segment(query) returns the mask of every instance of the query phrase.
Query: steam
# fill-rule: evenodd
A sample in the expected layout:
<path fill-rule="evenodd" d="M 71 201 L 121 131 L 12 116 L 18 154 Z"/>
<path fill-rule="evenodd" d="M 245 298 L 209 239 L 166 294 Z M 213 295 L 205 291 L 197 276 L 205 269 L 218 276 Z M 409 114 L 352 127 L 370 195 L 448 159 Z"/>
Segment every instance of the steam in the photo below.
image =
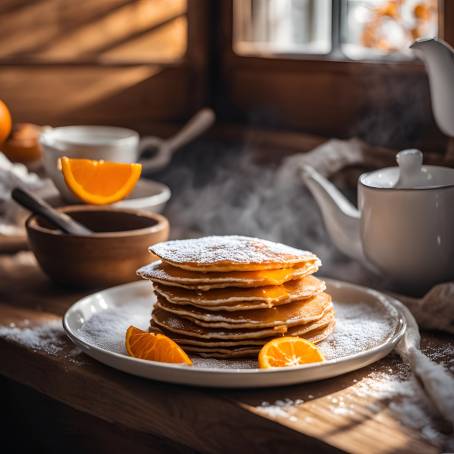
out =
<path fill-rule="evenodd" d="M 413 74 L 407 75 L 393 75 L 389 70 L 383 73 L 378 72 L 373 75 L 369 75 L 365 82 L 367 87 L 365 105 L 369 106 L 352 126 L 350 136 L 359 137 L 371 146 L 383 146 L 394 149 L 409 148 L 415 148 L 427 141 L 427 135 L 433 136 L 438 133 L 432 114 L 429 87 L 427 81 L 424 77 L 417 77 Z"/>
<path fill-rule="evenodd" d="M 325 230 L 318 207 L 299 176 L 298 166 L 299 154 L 286 159 L 279 166 L 263 166 L 253 161 L 250 151 L 229 150 L 225 156 L 214 156 L 210 163 L 192 159 L 192 163 L 197 162 L 196 166 L 190 164 L 173 166 L 166 179 L 171 186 L 174 194 L 166 212 L 171 222 L 171 236 L 176 238 L 212 235 L 236 234 L 254 236 L 313 251 L 321 258 L 323 265 L 323 275 L 352 280 L 360 280 L 364 272 L 359 266 L 337 252 Z"/>

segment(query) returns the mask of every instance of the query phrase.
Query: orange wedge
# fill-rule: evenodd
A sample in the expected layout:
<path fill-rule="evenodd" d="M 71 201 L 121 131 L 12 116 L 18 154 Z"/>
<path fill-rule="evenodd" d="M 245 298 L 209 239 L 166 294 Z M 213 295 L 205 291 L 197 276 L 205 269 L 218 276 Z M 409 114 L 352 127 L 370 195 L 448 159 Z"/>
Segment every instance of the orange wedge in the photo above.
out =
<path fill-rule="evenodd" d="M 192 361 L 179 345 L 168 337 L 162 334 L 143 331 L 131 325 L 126 332 L 125 342 L 126 348 L 129 355 L 137 358 L 155 361 L 171 363 L 183 363 L 188 365 L 192 365 Z"/>
<path fill-rule="evenodd" d="M 269 368 L 282 367 L 297 366 L 309 363 L 317 362 L 321 362 L 325 360 L 324 356 L 316 346 L 312 343 L 303 338 L 287 336 L 274 339 L 266 343 L 259 352 L 258 362 L 260 368 Z"/>
<path fill-rule="evenodd" d="M 68 188 L 81 200 L 89 204 L 100 205 L 110 204 L 122 200 L 132 191 L 140 177 L 142 166 L 136 163 L 121 163 L 83 159 L 74 159 L 66 157 L 61 157 L 60 162 L 61 170 Z"/>

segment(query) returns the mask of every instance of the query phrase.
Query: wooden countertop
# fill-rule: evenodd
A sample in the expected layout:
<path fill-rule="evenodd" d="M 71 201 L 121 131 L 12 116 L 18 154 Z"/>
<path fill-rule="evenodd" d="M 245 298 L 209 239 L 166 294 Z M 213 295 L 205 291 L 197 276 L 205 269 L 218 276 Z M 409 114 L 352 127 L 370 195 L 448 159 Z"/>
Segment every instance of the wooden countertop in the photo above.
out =
<path fill-rule="evenodd" d="M 230 391 L 187 387 L 160 383 L 131 376 L 100 364 L 78 351 L 65 336 L 60 321 L 67 308 L 85 294 L 56 287 L 49 282 L 37 267 L 30 252 L 25 252 L 18 256 L 0 256 L 0 347 L 2 354 L 0 374 L 12 381 L 25 385 L 90 417 L 98 418 L 126 432 L 146 434 L 171 443 L 165 444 L 167 451 L 230 452 L 342 452 L 364 452 L 373 453 L 396 452 L 431 453 L 439 452 L 438 448 L 422 438 L 417 429 L 411 428 L 398 421 L 390 410 L 390 403 L 396 399 L 366 392 L 358 393 L 358 386 L 374 377 L 385 381 L 408 373 L 399 358 L 393 354 L 371 366 L 340 377 L 316 383 L 273 389 Z M 423 337 L 423 348 L 433 351 L 449 342 L 454 346 L 453 340 L 441 334 L 425 333 Z"/>

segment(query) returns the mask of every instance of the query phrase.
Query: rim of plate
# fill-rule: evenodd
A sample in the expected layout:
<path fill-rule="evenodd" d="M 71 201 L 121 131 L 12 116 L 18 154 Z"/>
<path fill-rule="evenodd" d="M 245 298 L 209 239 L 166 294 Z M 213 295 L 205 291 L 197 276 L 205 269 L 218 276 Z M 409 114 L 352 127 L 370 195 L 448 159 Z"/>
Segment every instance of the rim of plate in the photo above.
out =
<path fill-rule="evenodd" d="M 163 183 L 153 180 L 143 178 L 138 181 L 137 186 L 140 187 L 152 188 L 156 188 L 159 192 L 148 195 L 141 196 L 139 197 L 127 198 L 115 203 L 114 206 L 121 208 L 142 208 L 145 204 L 145 206 L 154 205 L 158 205 L 166 203 L 170 199 L 172 194 L 170 188 Z"/>
<path fill-rule="evenodd" d="M 248 369 L 228 368 L 211 368 L 191 367 L 186 365 L 167 363 L 130 357 L 124 354 L 113 352 L 104 348 L 85 342 L 76 335 L 69 326 L 67 321 L 69 313 L 74 310 L 86 300 L 99 293 L 121 289 L 129 286 L 132 287 L 138 286 L 148 283 L 144 281 L 138 281 L 112 287 L 90 294 L 74 303 L 65 313 L 63 319 L 63 328 L 70 339 L 76 344 L 85 346 L 98 351 L 132 363 L 136 362 L 140 364 L 175 370 L 208 374 L 218 373 L 225 374 L 273 374 L 313 368 L 324 368 L 372 355 L 388 348 L 390 344 L 395 347 L 406 331 L 407 325 L 406 317 L 399 307 L 397 299 L 381 292 L 367 287 L 346 282 L 322 277 L 323 280 L 329 285 L 340 287 L 341 286 L 347 286 L 352 289 L 360 292 L 364 292 L 372 295 L 384 306 L 389 305 L 396 310 L 398 317 L 398 325 L 391 337 L 381 344 L 358 353 L 352 354 L 318 363 L 312 363 L 299 366 L 267 369 L 253 368 Z"/>

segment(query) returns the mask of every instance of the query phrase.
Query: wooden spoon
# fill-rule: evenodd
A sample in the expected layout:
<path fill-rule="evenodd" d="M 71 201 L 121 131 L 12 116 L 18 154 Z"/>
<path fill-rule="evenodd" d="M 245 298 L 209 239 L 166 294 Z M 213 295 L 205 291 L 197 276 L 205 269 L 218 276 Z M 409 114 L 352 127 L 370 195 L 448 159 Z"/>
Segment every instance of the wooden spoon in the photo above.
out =
<path fill-rule="evenodd" d="M 74 235 L 84 236 L 91 235 L 93 232 L 73 219 L 69 216 L 56 210 L 43 200 L 35 196 L 25 189 L 15 187 L 11 194 L 12 198 L 20 205 L 35 214 L 40 216 L 46 220 L 51 224 L 66 233 Z"/>

